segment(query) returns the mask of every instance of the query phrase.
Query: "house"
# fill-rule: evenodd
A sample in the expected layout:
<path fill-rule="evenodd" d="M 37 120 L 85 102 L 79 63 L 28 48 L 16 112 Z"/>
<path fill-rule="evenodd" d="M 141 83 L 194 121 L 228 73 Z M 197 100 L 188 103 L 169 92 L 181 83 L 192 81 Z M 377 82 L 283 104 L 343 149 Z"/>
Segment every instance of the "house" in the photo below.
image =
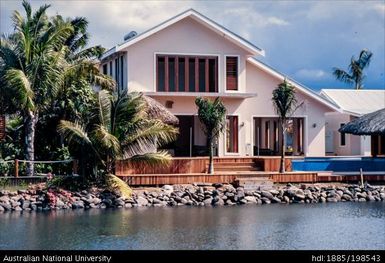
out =
<path fill-rule="evenodd" d="M 342 112 L 332 112 L 326 113 L 326 137 L 325 141 L 326 145 L 326 153 L 330 155 L 341 155 L 345 156 L 356 155 L 369 156 L 371 153 L 371 141 L 370 136 L 361 136 L 349 134 L 339 133 L 338 130 L 347 123 L 365 114 L 373 112 L 383 108 L 385 108 L 385 90 L 368 89 L 366 90 L 342 89 L 322 89 L 320 95 L 327 99 L 338 106 Z"/>
<path fill-rule="evenodd" d="M 196 11 L 190 9 L 140 34 L 130 33 L 124 42 L 110 49 L 102 56 L 100 70 L 112 76 L 117 82 L 120 90 L 126 89 L 142 93 L 155 99 L 178 117 L 180 134 L 178 140 L 168 147 L 174 156 L 195 156 L 205 154 L 206 137 L 197 116 L 195 97 L 202 96 L 211 98 L 220 97 L 227 108 L 226 132 L 220 136 L 216 148 L 216 155 L 224 156 L 278 155 L 280 147 L 278 118 L 271 100 L 273 90 L 285 79 L 285 75 L 261 62 L 258 58 L 266 54 L 263 50 Z M 287 150 L 289 154 L 311 156 L 325 156 L 325 113 L 340 110 L 337 106 L 306 87 L 291 79 L 287 78 L 290 83 L 296 87 L 298 101 L 303 103 L 290 121 L 286 140 L 288 144 Z"/>

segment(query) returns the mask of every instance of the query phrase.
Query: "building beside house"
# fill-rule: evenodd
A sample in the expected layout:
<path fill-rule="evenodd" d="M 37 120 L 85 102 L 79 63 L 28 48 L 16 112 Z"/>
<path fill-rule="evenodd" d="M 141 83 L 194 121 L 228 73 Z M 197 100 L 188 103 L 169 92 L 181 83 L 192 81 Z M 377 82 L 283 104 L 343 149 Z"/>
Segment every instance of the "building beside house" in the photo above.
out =
<path fill-rule="evenodd" d="M 180 134 L 178 140 L 168 147 L 174 156 L 195 156 L 205 154 L 206 137 L 197 116 L 195 98 L 199 96 L 211 98 L 220 97 L 227 109 L 226 130 L 217 141 L 216 154 L 220 156 L 278 155 L 280 146 L 278 118 L 272 103 L 272 91 L 285 79 L 285 75 L 263 63 L 258 59 L 266 53 L 260 48 L 196 11 L 190 9 L 140 34 L 132 33 L 128 34 L 124 42 L 108 50 L 101 59 L 100 70 L 116 79 L 119 89 L 140 92 L 156 100 L 178 117 Z M 335 104 L 306 87 L 291 79 L 286 78 L 296 89 L 298 101 L 302 104 L 288 124 L 287 140 L 287 153 L 292 155 L 325 156 L 325 113 L 340 110 Z"/>
<path fill-rule="evenodd" d="M 325 140 L 326 146 L 326 153 L 329 155 L 340 155 L 345 156 L 358 155 L 367 156 L 371 155 L 371 140 L 370 136 L 362 136 L 350 134 L 346 134 L 338 132 L 339 129 L 346 124 L 363 115 L 385 108 L 385 90 L 377 90 L 373 89 L 369 90 L 339 89 L 322 89 L 320 95 L 336 105 L 340 108 L 341 112 L 328 112 L 325 117 L 326 123 L 326 136 Z"/>

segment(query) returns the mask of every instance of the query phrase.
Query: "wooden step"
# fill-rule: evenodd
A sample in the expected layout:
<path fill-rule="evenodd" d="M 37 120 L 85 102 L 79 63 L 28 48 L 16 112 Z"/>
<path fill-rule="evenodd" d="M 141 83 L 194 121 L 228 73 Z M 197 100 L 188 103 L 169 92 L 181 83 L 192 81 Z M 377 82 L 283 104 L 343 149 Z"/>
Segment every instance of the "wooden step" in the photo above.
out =
<path fill-rule="evenodd" d="M 214 162 L 214 166 L 254 166 L 257 164 L 254 162 Z"/>
<path fill-rule="evenodd" d="M 257 167 L 251 167 L 247 166 L 241 167 L 220 167 L 214 166 L 214 170 L 217 171 L 223 171 L 234 172 L 247 171 L 251 172 L 256 171 L 261 171 L 261 169 Z"/>

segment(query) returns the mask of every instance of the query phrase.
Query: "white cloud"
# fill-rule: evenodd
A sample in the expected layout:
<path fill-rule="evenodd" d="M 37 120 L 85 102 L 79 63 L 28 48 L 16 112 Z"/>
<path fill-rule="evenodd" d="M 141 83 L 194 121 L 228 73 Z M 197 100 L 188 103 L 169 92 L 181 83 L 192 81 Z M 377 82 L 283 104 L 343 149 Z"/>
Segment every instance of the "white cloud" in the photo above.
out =
<path fill-rule="evenodd" d="M 325 79 L 329 77 L 330 77 L 330 75 L 324 71 L 320 69 L 299 69 L 295 74 L 297 77 L 305 79 L 312 79 L 316 80 L 317 79 Z"/>
<path fill-rule="evenodd" d="M 372 7 L 373 9 L 374 10 L 380 14 L 380 15 L 385 16 L 385 4 L 377 4 Z"/>
<path fill-rule="evenodd" d="M 290 23 L 282 19 L 275 17 L 268 17 L 267 20 L 267 24 L 282 26 L 290 25 L 288 24 Z"/>

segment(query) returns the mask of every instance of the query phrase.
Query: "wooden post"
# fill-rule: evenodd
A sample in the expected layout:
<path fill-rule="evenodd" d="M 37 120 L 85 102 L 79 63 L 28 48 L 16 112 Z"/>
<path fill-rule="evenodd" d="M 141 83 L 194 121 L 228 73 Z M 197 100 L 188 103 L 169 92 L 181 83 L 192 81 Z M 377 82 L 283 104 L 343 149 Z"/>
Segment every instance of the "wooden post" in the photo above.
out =
<path fill-rule="evenodd" d="M 18 170 L 19 166 L 19 162 L 18 159 L 15 159 L 14 163 L 15 161 L 15 177 L 18 177 L 19 175 Z"/>
<path fill-rule="evenodd" d="M 362 189 L 364 187 L 363 172 L 362 168 L 360 168 L 360 173 L 361 185 Z"/>

